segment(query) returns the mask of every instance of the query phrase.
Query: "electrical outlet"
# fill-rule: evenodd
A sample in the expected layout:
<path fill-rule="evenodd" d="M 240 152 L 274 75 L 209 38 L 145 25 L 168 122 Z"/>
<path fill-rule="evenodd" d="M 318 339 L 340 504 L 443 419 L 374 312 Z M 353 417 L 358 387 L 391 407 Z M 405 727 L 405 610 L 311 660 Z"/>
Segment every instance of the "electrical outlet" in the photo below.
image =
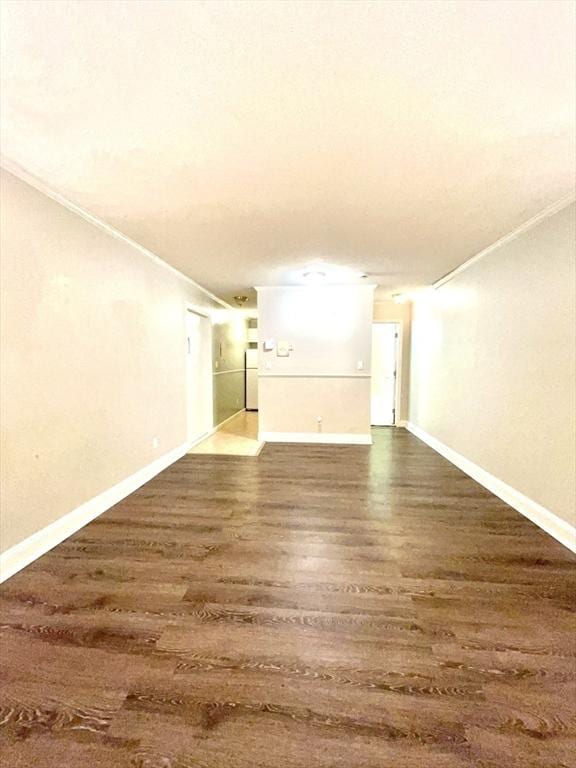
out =
<path fill-rule="evenodd" d="M 152 440 L 152 447 L 154 448 L 158 448 L 159 446 L 159 440 L 157 436 L 154 436 Z"/>

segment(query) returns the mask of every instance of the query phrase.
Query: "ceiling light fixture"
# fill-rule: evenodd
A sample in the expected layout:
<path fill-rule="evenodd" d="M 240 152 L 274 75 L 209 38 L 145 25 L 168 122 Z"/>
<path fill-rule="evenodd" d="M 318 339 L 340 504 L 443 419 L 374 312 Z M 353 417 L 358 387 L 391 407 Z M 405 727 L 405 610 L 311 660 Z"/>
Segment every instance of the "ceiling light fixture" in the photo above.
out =
<path fill-rule="evenodd" d="M 241 307 L 245 304 L 248 299 L 248 297 L 244 295 L 237 295 L 233 297 L 233 298 L 236 304 Z"/>
<path fill-rule="evenodd" d="M 311 283 L 315 283 L 322 282 L 326 277 L 326 272 L 318 270 L 309 270 L 304 272 L 302 276 L 307 282 Z"/>

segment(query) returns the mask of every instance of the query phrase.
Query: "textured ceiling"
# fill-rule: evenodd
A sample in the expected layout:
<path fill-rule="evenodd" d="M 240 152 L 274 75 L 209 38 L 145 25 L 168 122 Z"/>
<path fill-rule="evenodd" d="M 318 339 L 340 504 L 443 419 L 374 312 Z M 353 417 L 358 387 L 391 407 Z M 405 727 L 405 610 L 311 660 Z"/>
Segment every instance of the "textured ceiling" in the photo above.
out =
<path fill-rule="evenodd" d="M 319 261 L 374 273 L 383 294 L 428 284 L 571 191 L 574 177 L 574 3 L 551 0 L 458 2 L 129 2 L 3 1 L 2 8 L 2 73 L 3 155 L 54 190 L 109 223 L 225 299 L 254 285 L 297 281 L 304 266 Z"/>

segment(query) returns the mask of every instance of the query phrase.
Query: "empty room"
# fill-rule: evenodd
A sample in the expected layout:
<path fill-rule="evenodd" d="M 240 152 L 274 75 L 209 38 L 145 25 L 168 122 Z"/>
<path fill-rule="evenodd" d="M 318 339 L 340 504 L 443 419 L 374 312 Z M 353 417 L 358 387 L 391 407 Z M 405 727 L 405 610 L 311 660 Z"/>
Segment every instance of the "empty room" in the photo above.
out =
<path fill-rule="evenodd" d="M 576 3 L 571 0 L 0 0 L 0 434 L 0 765 L 4 768 L 576 768 Z"/>

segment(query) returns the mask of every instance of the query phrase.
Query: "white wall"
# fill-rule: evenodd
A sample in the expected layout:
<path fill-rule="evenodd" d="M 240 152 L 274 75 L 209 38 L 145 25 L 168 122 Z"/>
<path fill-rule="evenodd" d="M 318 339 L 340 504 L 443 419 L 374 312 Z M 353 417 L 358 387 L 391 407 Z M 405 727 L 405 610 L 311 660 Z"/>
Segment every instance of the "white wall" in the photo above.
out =
<path fill-rule="evenodd" d="M 565 520 L 574 520 L 576 504 L 575 474 L 576 458 L 576 385 L 575 208 L 571 205 L 476 261 L 444 285 L 415 302 L 413 309 L 410 422 L 525 496 Z"/>
<path fill-rule="evenodd" d="M 261 433 L 271 440 L 275 434 L 307 435 L 307 439 L 328 439 L 329 435 L 343 436 L 342 440 L 368 441 L 370 433 L 370 379 L 371 329 L 373 309 L 373 288 L 369 286 L 290 286 L 258 289 L 259 337 L 259 416 Z M 265 352 L 262 343 L 267 339 L 290 342 L 294 348 L 289 357 L 278 357 L 276 350 Z"/>
<path fill-rule="evenodd" d="M 1 374 L 2 402 L 1 423 L 2 481 L 0 544 L 4 551 L 187 442 L 185 375 L 185 311 L 189 302 L 208 310 L 218 305 L 192 283 L 120 239 L 115 238 L 12 175 L 2 171 Z"/>

